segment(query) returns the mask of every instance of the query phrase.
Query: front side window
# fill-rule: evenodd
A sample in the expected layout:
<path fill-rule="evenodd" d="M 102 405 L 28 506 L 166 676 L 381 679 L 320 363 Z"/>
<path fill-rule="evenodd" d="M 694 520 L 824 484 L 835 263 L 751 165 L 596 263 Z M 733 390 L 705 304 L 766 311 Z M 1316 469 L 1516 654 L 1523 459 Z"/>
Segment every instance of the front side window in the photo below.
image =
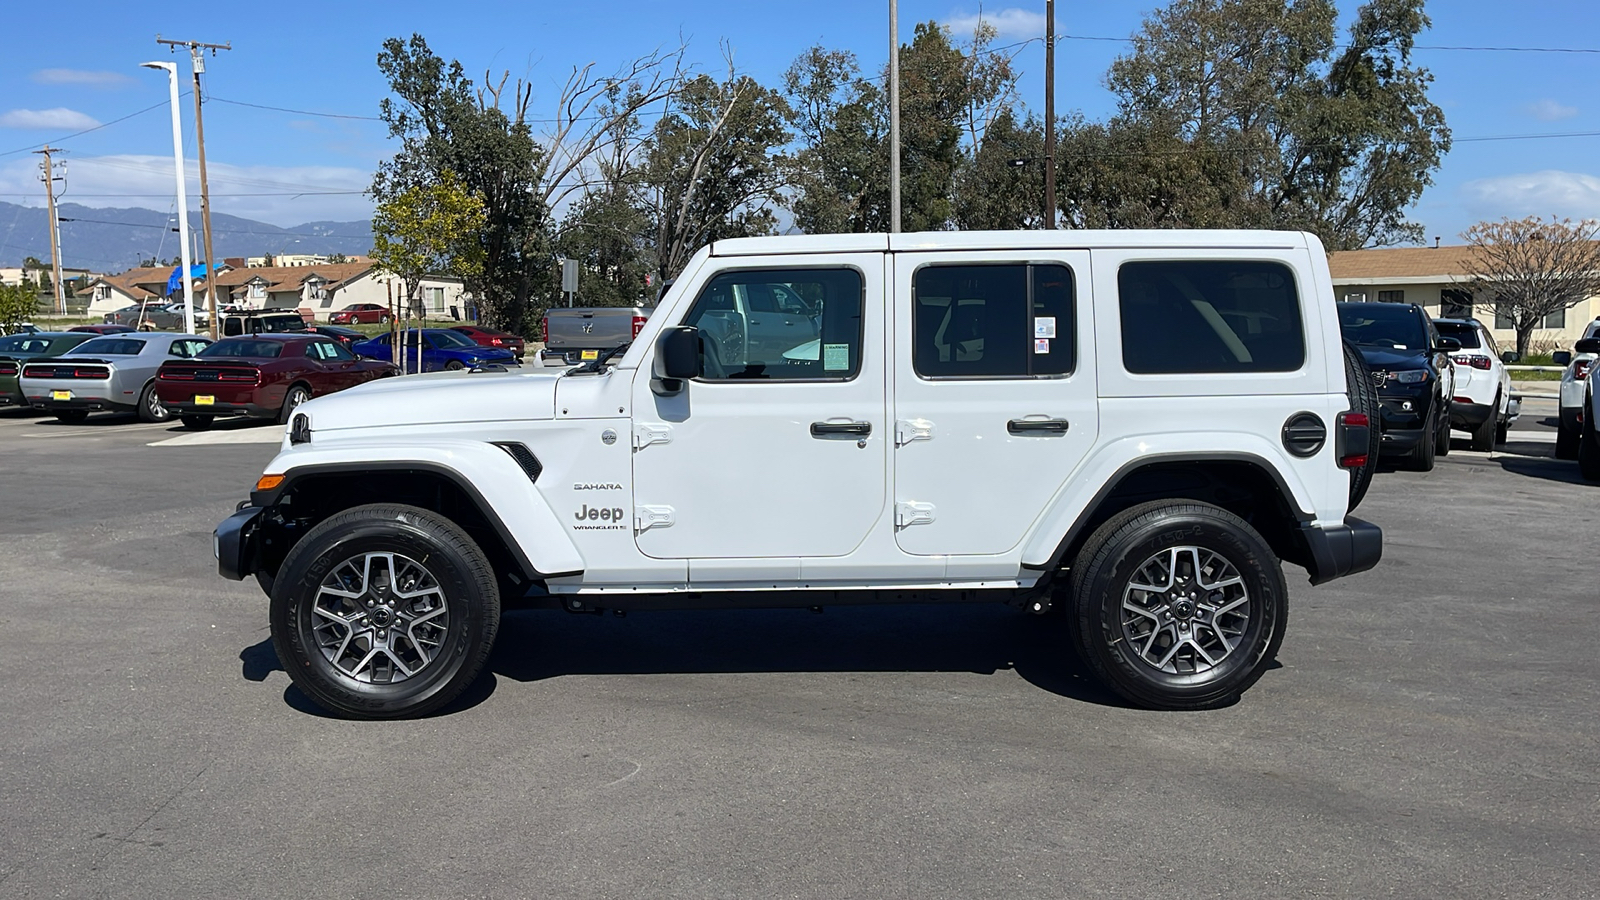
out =
<path fill-rule="evenodd" d="M 1073 305 L 1075 290 L 1072 270 L 1059 264 L 1004 264 L 996 265 L 928 265 L 916 271 L 913 287 L 913 367 L 924 378 L 972 377 L 1025 377 L 1069 374 L 1073 369 L 1075 349 Z"/>
<path fill-rule="evenodd" d="M 863 278 L 855 269 L 767 269 L 722 272 L 705 285 L 683 323 L 700 329 L 701 372 L 704 380 L 850 380 L 859 372 L 863 327 L 862 312 Z"/>
<path fill-rule="evenodd" d="M 1261 261 L 1189 260 L 1123 263 L 1118 276 L 1123 361 L 1128 373 L 1146 374 L 1253 372 L 1285 372 L 1298 370 L 1305 362 L 1305 342 L 1297 289 L 1291 270 L 1283 263 Z M 1384 303 L 1379 309 L 1404 309 Z"/>

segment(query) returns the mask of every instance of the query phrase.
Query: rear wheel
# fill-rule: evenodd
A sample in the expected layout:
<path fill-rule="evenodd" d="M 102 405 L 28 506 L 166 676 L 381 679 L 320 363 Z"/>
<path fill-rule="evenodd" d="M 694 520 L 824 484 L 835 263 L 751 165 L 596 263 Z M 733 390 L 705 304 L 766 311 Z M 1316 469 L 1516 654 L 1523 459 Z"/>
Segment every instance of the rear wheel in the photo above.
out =
<path fill-rule="evenodd" d="M 1367 463 L 1350 471 L 1350 495 L 1348 509 L 1353 510 L 1360 504 L 1370 486 L 1380 449 L 1381 435 L 1381 413 L 1370 374 L 1358 350 L 1346 340 L 1343 344 L 1348 403 L 1352 412 L 1367 415 L 1369 422 L 1369 440 L 1367 450 Z"/>
<path fill-rule="evenodd" d="M 169 421 L 172 415 L 161 403 L 156 391 L 155 384 L 153 383 L 146 385 L 140 396 L 138 408 L 138 415 L 142 421 L 157 423 Z"/>
<path fill-rule="evenodd" d="M 279 424 L 287 424 L 295 408 L 311 398 L 310 391 L 306 386 L 297 384 L 292 386 L 287 392 L 279 417 Z"/>
<path fill-rule="evenodd" d="M 1470 447 L 1475 451 L 1492 451 L 1495 441 L 1496 431 L 1498 427 L 1498 411 L 1500 404 L 1500 395 L 1497 394 L 1490 408 L 1491 412 L 1479 426 L 1473 430 Z"/>
<path fill-rule="evenodd" d="M 486 557 L 468 535 L 447 519 L 417 507 L 384 504 L 359 507 L 338 514 L 316 526 L 291 550 L 273 580 L 270 622 L 274 646 L 295 684 L 318 704 L 350 718 L 394 718 L 426 714 L 451 701 L 476 678 L 491 651 L 500 618 L 499 590 Z"/>
<path fill-rule="evenodd" d="M 1231 701 L 1260 678 L 1281 644 L 1287 617 L 1287 591 L 1279 562 L 1266 542 L 1242 519 L 1213 505 L 1166 499 L 1136 506 L 1106 521 L 1087 541 L 1072 566 L 1072 591 L 1077 648 L 1106 685 L 1128 700 L 1148 708 L 1178 710 L 1207 708 Z"/>
<path fill-rule="evenodd" d="M 1579 427 L 1570 424 L 1563 418 L 1558 426 L 1554 456 L 1558 459 L 1576 459 L 1578 454 L 1580 434 Z"/>
<path fill-rule="evenodd" d="M 210 428 L 213 422 L 213 415 L 189 414 L 185 414 L 180 417 L 182 427 L 192 430 L 206 430 Z"/>
<path fill-rule="evenodd" d="M 1577 456 L 1581 474 L 1587 481 L 1600 481 L 1600 434 L 1598 434 L 1592 413 L 1592 405 L 1586 405 L 1584 409 L 1584 417 L 1581 427 Z"/>

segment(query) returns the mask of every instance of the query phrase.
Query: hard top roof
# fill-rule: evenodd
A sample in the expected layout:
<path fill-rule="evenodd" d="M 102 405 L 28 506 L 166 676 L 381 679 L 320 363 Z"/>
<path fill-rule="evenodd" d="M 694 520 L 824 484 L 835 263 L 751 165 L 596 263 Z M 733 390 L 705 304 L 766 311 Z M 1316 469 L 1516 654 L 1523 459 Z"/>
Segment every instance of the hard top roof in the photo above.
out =
<path fill-rule="evenodd" d="M 1308 247 L 1315 238 L 1299 231 L 1174 229 L 1168 230 L 1071 230 L 981 231 L 806 235 L 792 235 L 727 239 L 711 244 L 712 257 L 784 253 L 907 252 L 940 250 L 963 251 L 1000 250 L 1147 248 L 1195 249 L 1201 248 L 1299 249 Z"/>

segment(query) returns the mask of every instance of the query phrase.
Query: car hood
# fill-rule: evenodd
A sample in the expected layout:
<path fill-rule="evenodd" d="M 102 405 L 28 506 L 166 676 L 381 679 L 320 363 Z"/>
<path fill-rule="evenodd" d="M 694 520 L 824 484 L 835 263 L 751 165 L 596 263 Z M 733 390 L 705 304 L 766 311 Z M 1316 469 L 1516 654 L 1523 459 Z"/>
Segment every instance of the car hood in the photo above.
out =
<path fill-rule="evenodd" d="M 384 378 L 311 401 L 298 408 L 309 415 L 314 432 L 387 426 L 423 425 L 554 418 L 555 385 L 562 373 L 533 371 L 479 372 L 460 371 Z"/>
<path fill-rule="evenodd" d="M 1402 350 L 1372 346 L 1358 345 L 1359 350 L 1367 366 L 1372 369 L 1413 369 L 1427 367 L 1427 354 L 1420 350 Z"/>

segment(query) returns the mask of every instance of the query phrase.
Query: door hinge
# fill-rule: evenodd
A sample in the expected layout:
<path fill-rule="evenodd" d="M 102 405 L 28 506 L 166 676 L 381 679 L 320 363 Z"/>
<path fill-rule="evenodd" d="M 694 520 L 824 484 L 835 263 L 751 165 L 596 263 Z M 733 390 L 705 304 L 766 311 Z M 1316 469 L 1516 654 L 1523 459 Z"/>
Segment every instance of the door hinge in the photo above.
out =
<path fill-rule="evenodd" d="M 897 527 L 905 527 L 922 524 L 932 524 L 935 520 L 935 504 L 928 503 L 900 501 L 896 503 L 895 514 L 895 523 Z"/>
<path fill-rule="evenodd" d="M 636 507 L 635 529 L 637 533 L 642 533 L 656 527 L 669 527 L 674 524 L 674 509 L 669 506 L 659 506 L 641 505 Z"/>
<path fill-rule="evenodd" d="M 934 423 L 925 419 L 900 420 L 896 421 L 896 446 L 903 446 L 915 441 L 931 440 L 933 436 Z"/>
<path fill-rule="evenodd" d="M 638 450 L 655 443 L 671 443 L 671 425 L 635 424 L 633 432 L 633 449 Z"/>

